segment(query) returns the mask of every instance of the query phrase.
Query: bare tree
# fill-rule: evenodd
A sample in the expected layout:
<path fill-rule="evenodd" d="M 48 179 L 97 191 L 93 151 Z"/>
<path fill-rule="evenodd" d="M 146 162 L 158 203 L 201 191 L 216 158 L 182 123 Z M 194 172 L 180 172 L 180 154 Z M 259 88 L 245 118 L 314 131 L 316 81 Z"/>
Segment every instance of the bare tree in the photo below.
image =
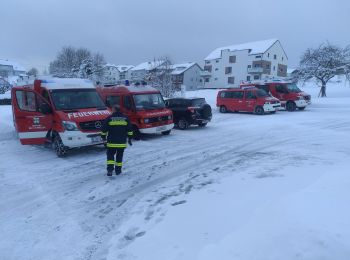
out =
<path fill-rule="evenodd" d="M 172 74 L 171 76 L 172 69 L 172 65 L 171 61 L 169 57 L 161 57 L 159 58 L 154 60 L 153 64 L 152 62 L 152 67 L 147 74 L 145 78 L 146 81 L 152 86 L 156 88 L 161 92 L 163 96 L 167 97 L 171 97 L 174 95 L 175 91 L 175 87 L 172 82 Z"/>
<path fill-rule="evenodd" d="M 321 44 L 317 49 L 308 48 L 302 56 L 300 63 L 299 78 L 305 80 L 312 78 L 316 78 L 321 86 L 319 96 L 326 97 L 326 86 L 329 80 L 335 76 L 341 67 L 345 65 L 349 53 L 347 48 L 343 49 L 337 46 L 333 45 L 329 43 Z"/>
<path fill-rule="evenodd" d="M 35 78 L 38 74 L 38 70 L 34 67 L 30 69 L 27 73 L 29 76 L 34 76 Z"/>
<path fill-rule="evenodd" d="M 103 65 L 105 64 L 105 60 L 102 54 L 97 53 L 93 54 L 86 48 L 76 48 L 69 46 L 67 47 L 63 47 L 62 49 L 58 54 L 55 60 L 52 62 L 50 64 L 49 70 L 52 75 L 59 77 L 73 77 L 88 78 L 95 81 L 99 81 L 103 75 Z"/>

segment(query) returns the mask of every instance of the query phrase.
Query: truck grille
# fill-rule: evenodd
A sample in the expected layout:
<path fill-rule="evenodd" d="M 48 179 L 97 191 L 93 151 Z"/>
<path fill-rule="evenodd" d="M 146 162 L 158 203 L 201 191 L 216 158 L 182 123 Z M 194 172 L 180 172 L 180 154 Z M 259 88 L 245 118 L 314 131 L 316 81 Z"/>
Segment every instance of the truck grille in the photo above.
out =
<path fill-rule="evenodd" d="M 99 120 L 95 121 L 91 121 L 83 122 L 79 123 L 80 128 L 83 130 L 89 131 L 96 130 L 101 130 L 102 128 L 103 121 Z"/>
<path fill-rule="evenodd" d="M 158 117 L 155 117 L 149 118 L 149 123 L 154 123 L 164 121 L 168 121 L 168 119 L 169 121 L 168 116 L 162 116 Z"/>

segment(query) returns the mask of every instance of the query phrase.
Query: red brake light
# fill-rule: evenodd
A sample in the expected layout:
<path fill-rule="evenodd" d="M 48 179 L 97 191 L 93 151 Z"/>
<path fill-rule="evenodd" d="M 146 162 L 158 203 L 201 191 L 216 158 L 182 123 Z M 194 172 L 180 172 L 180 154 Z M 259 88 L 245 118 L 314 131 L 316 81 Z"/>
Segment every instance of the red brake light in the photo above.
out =
<path fill-rule="evenodd" d="M 195 108 L 193 107 L 188 107 L 188 109 L 191 113 L 195 113 Z"/>

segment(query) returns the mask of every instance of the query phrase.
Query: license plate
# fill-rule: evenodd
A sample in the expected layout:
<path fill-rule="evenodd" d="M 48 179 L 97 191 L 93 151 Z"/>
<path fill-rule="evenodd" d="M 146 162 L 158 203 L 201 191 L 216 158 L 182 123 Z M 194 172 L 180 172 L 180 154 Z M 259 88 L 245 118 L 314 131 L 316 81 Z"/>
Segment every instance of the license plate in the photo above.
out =
<path fill-rule="evenodd" d="M 156 131 L 162 131 L 166 130 L 166 126 L 160 126 L 156 128 Z"/>
<path fill-rule="evenodd" d="M 95 136 L 97 137 L 91 137 L 92 144 L 93 143 L 103 142 L 102 141 L 102 140 L 100 136 Z"/>

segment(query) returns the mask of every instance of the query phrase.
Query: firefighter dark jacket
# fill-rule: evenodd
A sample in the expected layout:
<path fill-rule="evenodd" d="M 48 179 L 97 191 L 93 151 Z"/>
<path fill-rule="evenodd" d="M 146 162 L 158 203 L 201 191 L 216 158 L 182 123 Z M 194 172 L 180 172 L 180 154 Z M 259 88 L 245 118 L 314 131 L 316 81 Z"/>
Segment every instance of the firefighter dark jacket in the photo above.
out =
<path fill-rule="evenodd" d="M 115 112 L 105 120 L 103 124 L 101 136 L 102 138 L 107 140 L 107 147 L 110 148 L 126 148 L 127 138 L 131 138 L 133 134 L 132 127 L 130 123 L 129 118 L 120 112 Z"/>

